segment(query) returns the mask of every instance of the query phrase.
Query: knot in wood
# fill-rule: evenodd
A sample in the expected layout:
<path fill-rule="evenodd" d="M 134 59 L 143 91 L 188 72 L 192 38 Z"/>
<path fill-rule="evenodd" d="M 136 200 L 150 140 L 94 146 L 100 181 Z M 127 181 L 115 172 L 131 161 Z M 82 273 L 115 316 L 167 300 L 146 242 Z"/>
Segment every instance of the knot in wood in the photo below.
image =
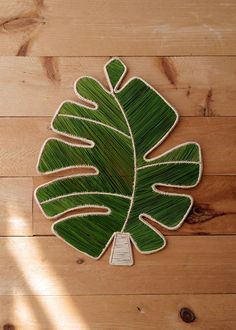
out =
<path fill-rule="evenodd" d="M 197 205 L 193 207 L 193 213 L 196 215 L 201 215 L 205 213 L 204 210 L 205 212 L 204 208 L 203 208 L 199 205 Z"/>
<path fill-rule="evenodd" d="M 185 308 L 181 308 L 180 312 L 180 316 L 182 320 L 186 323 L 190 323 L 194 321 L 196 318 L 195 314 L 188 308 L 184 307 Z"/>
<path fill-rule="evenodd" d="M 3 325 L 3 330 L 15 330 L 15 326 L 11 324 L 8 323 L 8 324 Z"/>

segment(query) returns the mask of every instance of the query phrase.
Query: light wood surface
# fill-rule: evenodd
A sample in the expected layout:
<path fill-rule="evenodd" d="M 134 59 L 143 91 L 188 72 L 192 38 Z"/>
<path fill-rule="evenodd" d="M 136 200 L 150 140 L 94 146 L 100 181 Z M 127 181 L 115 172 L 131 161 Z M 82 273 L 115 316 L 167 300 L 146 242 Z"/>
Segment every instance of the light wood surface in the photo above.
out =
<path fill-rule="evenodd" d="M 0 51 L 2 55 L 66 56 L 70 56 L 135 55 L 143 56 L 162 55 L 228 55 L 235 54 L 236 48 L 235 40 L 236 30 L 235 14 L 236 8 L 235 2 L 230 0 L 226 2 L 219 0 L 200 1 L 172 0 L 165 1 L 161 0 L 148 0 L 144 2 L 140 0 L 122 0 L 118 2 L 114 0 L 72 0 L 68 1 L 58 0 L 14 0 L 10 2 L 2 0 L 1 9 L 1 22 Z"/>
<path fill-rule="evenodd" d="M 3 275 L 1 280 L 0 295 L 92 295 L 115 294 L 169 294 L 192 293 L 230 293 L 236 291 L 236 256 L 235 252 L 236 246 L 236 236 L 168 236 L 168 247 L 157 254 L 143 255 L 134 250 L 135 267 L 109 266 L 110 247 L 104 256 L 99 261 L 95 261 L 72 248 L 56 237 L 16 237 L 0 238 L 1 245 L 0 256 L 0 271 Z"/>
<path fill-rule="evenodd" d="M 212 295 L 206 294 L 203 299 L 203 295 L 122 295 L 100 296 L 14 296 L 14 300 L 11 296 L 0 297 L 1 306 L 0 323 L 4 324 L 8 320 L 12 320 L 17 329 L 33 330 L 49 329 L 47 328 L 60 330 L 69 329 L 97 329 L 102 330 L 119 329 L 117 330 L 129 329 L 133 330 L 140 329 L 156 330 L 158 325 L 158 329 L 163 330 L 175 329 L 190 330 L 188 329 L 206 330 L 206 324 L 208 330 L 222 329 L 227 330 L 234 330 L 236 326 L 236 315 L 235 310 L 236 300 L 236 296 L 231 294 L 216 294 Z M 192 309 L 196 315 L 197 321 L 191 324 L 184 323 L 179 316 L 179 311 L 184 307 L 188 307 Z M 58 318 L 58 311 L 63 311 Z M 15 309 L 11 310 L 14 302 Z"/>
<path fill-rule="evenodd" d="M 235 199 L 236 185 L 236 41 L 236 1 L 230 1 L 120 0 L 1 0 L 0 5 L 0 304 L 0 328 L 7 330 L 58 330 L 62 329 L 141 330 L 151 329 L 170 330 L 234 330 L 236 326 L 236 207 Z M 177 126 L 168 138 L 151 156 L 158 155 L 181 142 L 196 141 L 202 146 L 204 167 L 202 180 L 198 187 L 186 190 L 162 188 L 166 191 L 190 193 L 194 199 L 194 207 L 181 229 L 171 232 L 156 226 L 167 237 L 168 247 L 161 252 L 146 256 L 134 251 L 135 267 L 116 267 L 108 264 L 111 246 L 100 261 L 94 261 L 68 246 L 53 235 L 50 229 L 52 222 L 43 217 L 33 198 L 33 191 L 39 185 L 57 176 L 41 177 L 35 170 L 37 158 L 42 144 L 47 137 L 55 136 L 50 129 L 51 118 L 61 102 L 67 99 L 78 101 L 73 89 L 74 82 L 79 76 L 86 75 L 94 76 L 107 86 L 102 67 L 112 55 L 121 56 L 129 70 L 124 82 L 133 76 L 141 76 L 162 94 L 177 110 L 181 117 Z M 179 315 L 181 308 L 188 308 L 196 315 L 196 320 L 189 324 L 184 322 Z M 59 175 L 76 173 L 72 170 Z"/>
<path fill-rule="evenodd" d="M 0 181 L 0 222 L 0 236 L 25 236 L 32 235 L 32 178 L 1 178 Z"/>
<path fill-rule="evenodd" d="M 145 79 L 165 97 L 178 111 L 181 116 L 234 116 L 236 105 L 236 81 L 235 77 L 236 67 L 236 57 L 221 56 L 185 57 L 121 57 L 128 67 L 127 79 L 136 75 Z M 0 116 L 52 116 L 61 102 L 67 99 L 78 101 L 73 90 L 73 85 L 78 76 L 89 75 L 94 76 L 106 85 L 103 67 L 109 57 L 49 57 L 45 58 L 33 57 L 4 57 L 0 58 Z M 33 107 L 29 105 L 29 98 L 33 103 Z"/>

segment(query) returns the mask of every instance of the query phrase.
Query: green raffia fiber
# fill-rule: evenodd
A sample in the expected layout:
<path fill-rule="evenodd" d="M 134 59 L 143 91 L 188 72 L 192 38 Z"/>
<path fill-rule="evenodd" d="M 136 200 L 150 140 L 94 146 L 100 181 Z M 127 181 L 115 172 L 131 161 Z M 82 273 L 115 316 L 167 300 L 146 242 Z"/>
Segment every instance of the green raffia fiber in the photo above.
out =
<path fill-rule="evenodd" d="M 137 166 L 145 165 L 145 162 L 143 158 L 146 153 L 171 130 L 175 123 L 177 118 L 175 113 L 167 103 L 153 90 L 141 80 L 135 78 L 129 82 L 129 84 L 120 92 L 116 94 L 116 96 L 123 108 L 127 117 L 129 123 L 132 129 L 132 133 L 134 138 L 137 162 Z"/>
<path fill-rule="evenodd" d="M 114 59 L 114 60 L 106 65 L 106 71 L 108 75 L 110 82 L 113 88 L 114 89 L 120 79 L 122 75 L 125 71 L 125 68 L 123 64 L 120 60 L 116 59 Z"/>
<path fill-rule="evenodd" d="M 147 161 L 145 157 L 153 147 L 159 144 L 173 128 L 177 121 L 177 114 L 165 100 L 145 82 L 138 78 L 131 79 L 120 91 L 115 89 L 125 70 L 123 63 L 118 59 L 114 59 L 106 64 L 106 71 L 112 91 L 108 92 L 94 79 L 90 77 L 84 77 L 78 80 L 76 87 L 77 91 L 83 98 L 96 104 L 97 110 L 93 106 L 87 107 L 72 102 L 64 102 L 53 120 L 52 129 L 63 136 L 69 136 L 76 140 L 81 138 L 88 142 L 88 146 L 71 145 L 62 140 L 52 139 L 47 141 L 41 154 L 37 170 L 45 174 L 61 170 L 85 165 L 94 167 L 99 171 L 98 175 L 81 176 L 75 175 L 58 179 L 39 187 L 36 191 L 36 197 L 45 215 L 50 218 L 58 216 L 74 209 L 89 205 L 105 207 L 109 210 L 110 214 L 103 214 L 81 215 L 68 217 L 54 224 L 54 231 L 67 242 L 81 251 L 95 258 L 100 258 L 115 231 L 122 231 L 130 233 L 137 248 L 144 253 L 148 253 L 161 249 L 165 244 L 164 238 L 150 226 L 141 221 L 143 214 L 167 228 L 174 229 L 180 225 L 190 210 L 192 201 L 190 196 L 178 194 L 166 194 L 158 190 L 158 186 L 166 186 L 187 188 L 197 184 L 201 175 L 200 152 L 198 144 L 191 142 L 181 145 L 158 157 Z"/>

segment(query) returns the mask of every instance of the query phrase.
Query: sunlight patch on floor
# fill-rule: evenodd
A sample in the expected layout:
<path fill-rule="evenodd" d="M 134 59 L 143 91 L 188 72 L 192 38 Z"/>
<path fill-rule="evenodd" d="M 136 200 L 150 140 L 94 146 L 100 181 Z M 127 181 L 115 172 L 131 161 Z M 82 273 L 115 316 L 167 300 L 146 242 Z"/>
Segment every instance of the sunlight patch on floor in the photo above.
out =
<path fill-rule="evenodd" d="M 47 256 L 43 254 L 40 246 L 37 241 L 40 238 L 26 238 L 17 237 L 9 239 L 7 246 L 9 258 L 13 258 L 14 269 L 12 269 L 14 276 L 18 276 L 21 278 L 22 288 L 12 288 L 15 294 L 14 299 L 14 307 L 15 319 L 20 319 L 22 323 L 23 321 L 31 324 L 35 330 L 39 324 L 50 324 L 50 329 L 64 329 L 66 324 L 68 323 L 77 329 L 82 329 L 86 328 L 86 324 L 76 307 L 73 301 L 73 297 L 67 296 L 67 290 L 54 270 L 47 259 Z M 49 297 L 55 297 L 58 293 L 63 296 L 63 300 L 51 299 Z M 42 296 L 42 292 L 50 292 L 50 295 L 53 291 L 53 296 Z M 22 297 L 26 291 L 30 292 L 30 296 L 26 296 Z M 45 251 L 48 249 L 45 245 Z"/>

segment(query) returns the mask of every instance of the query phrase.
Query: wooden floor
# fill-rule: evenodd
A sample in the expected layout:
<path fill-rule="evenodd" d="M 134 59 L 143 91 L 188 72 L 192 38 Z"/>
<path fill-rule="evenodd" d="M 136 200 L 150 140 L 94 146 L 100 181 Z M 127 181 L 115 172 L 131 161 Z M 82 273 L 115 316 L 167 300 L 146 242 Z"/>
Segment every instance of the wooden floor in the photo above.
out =
<path fill-rule="evenodd" d="M 178 0 L 10 0 L 1 0 L 0 5 L 0 228 L 0 325 L 4 330 L 70 329 L 87 329 L 230 330 L 236 330 L 236 153 L 236 0 Z M 134 75 L 144 78 L 157 89 L 177 109 L 181 116 L 178 126 L 158 150 L 160 153 L 179 143 L 191 140 L 199 142 L 203 148 L 204 174 L 199 187 L 189 190 L 195 199 L 194 208 L 182 228 L 176 232 L 162 231 L 167 235 L 168 247 L 159 253 L 147 256 L 134 252 L 136 263 L 134 267 L 117 268 L 108 264 L 110 250 L 97 262 L 77 252 L 52 235 L 50 230 L 51 222 L 42 216 L 32 197 L 34 188 L 47 179 L 38 176 L 35 169 L 38 154 L 44 139 L 53 135 L 49 128 L 51 118 L 59 104 L 66 99 L 76 100 L 72 87 L 75 79 L 82 75 L 94 76 L 106 84 L 102 69 L 106 61 L 113 55 L 120 56 L 129 68 L 128 78 Z M 188 308 L 196 315 L 196 320 L 189 324 L 183 321 L 179 314 L 181 308 Z"/>

